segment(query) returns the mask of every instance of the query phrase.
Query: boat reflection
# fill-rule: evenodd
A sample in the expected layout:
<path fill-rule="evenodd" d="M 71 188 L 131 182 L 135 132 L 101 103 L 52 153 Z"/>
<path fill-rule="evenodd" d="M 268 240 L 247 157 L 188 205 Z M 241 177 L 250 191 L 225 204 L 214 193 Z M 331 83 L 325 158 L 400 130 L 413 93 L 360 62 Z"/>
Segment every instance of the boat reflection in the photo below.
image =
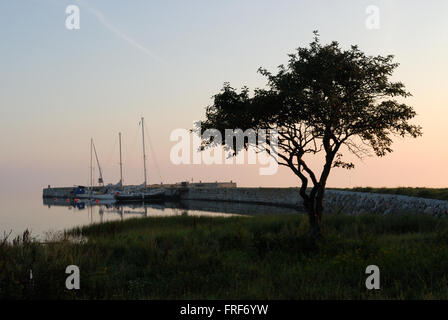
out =
<path fill-rule="evenodd" d="M 212 201 L 186 200 L 175 202 L 152 203 L 138 202 L 130 202 L 126 203 L 109 200 L 69 199 L 47 198 L 43 198 L 43 204 L 49 208 L 62 206 L 77 211 L 88 211 L 93 223 L 93 215 L 98 215 L 100 223 L 105 220 L 105 215 L 108 216 L 107 220 L 123 219 L 128 217 L 169 216 L 182 215 L 221 216 L 248 215 L 267 214 L 294 214 L 301 213 L 297 209 L 249 203 L 243 203 Z"/>

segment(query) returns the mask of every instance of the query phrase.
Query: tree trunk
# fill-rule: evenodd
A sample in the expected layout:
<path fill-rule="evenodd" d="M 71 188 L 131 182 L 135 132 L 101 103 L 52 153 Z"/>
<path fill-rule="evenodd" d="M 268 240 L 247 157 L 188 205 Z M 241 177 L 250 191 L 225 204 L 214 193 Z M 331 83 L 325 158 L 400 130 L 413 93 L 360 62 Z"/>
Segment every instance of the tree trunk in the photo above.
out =
<path fill-rule="evenodd" d="M 309 230 L 308 235 L 311 239 L 316 240 L 320 239 L 322 236 L 321 222 L 322 212 L 322 204 L 319 204 L 317 199 L 313 199 L 304 204 L 306 210 L 308 215 L 309 221 Z"/>
<path fill-rule="evenodd" d="M 322 237 L 321 222 L 321 217 L 315 214 L 311 215 L 310 213 L 309 215 L 309 223 L 310 223 L 308 236 L 312 239 L 315 240 L 317 240 L 321 238 Z"/>

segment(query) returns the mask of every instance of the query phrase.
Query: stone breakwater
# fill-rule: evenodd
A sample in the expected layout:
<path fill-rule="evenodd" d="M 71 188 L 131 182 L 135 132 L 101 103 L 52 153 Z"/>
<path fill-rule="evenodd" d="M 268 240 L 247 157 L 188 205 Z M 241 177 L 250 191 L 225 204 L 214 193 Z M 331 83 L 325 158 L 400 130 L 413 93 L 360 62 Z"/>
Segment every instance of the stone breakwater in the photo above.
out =
<path fill-rule="evenodd" d="M 368 193 L 340 190 L 335 190 L 327 189 L 325 195 L 324 204 L 325 212 L 331 214 L 343 213 L 348 214 L 373 213 L 386 214 L 403 213 L 401 212 L 428 214 L 439 217 L 448 215 L 448 201 L 421 198 L 399 195 Z M 302 199 L 299 194 L 299 188 L 198 188 L 166 188 L 166 195 L 168 199 L 177 200 L 193 200 L 213 202 L 222 202 L 245 203 L 294 208 L 295 210 L 304 211 Z M 47 188 L 43 190 L 43 197 L 70 197 L 70 192 L 73 188 Z"/>
<path fill-rule="evenodd" d="M 448 201 L 413 197 L 401 195 L 383 194 L 355 192 L 350 191 L 326 190 L 324 207 L 326 213 L 338 213 L 342 212 L 348 214 L 373 213 L 385 214 L 404 213 L 402 212 L 427 214 L 439 217 L 448 216 Z"/>
<path fill-rule="evenodd" d="M 400 213 L 412 213 L 429 214 L 435 216 L 444 216 L 448 215 L 448 201 L 422 198 L 399 195 L 368 193 L 339 190 L 333 190 L 327 189 L 325 195 L 324 205 L 326 213 L 332 214 L 343 213 L 352 215 L 363 213 L 393 214 Z M 182 194 L 181 198 L 187 200 L 222 201 L 254 203 L 270 205 L 296 208 L 301 211 L 304 211 L 301 197 L 300 197 L 298 188 L 222 188 L 208 189 L 196 188 L 189 190 Z"/>

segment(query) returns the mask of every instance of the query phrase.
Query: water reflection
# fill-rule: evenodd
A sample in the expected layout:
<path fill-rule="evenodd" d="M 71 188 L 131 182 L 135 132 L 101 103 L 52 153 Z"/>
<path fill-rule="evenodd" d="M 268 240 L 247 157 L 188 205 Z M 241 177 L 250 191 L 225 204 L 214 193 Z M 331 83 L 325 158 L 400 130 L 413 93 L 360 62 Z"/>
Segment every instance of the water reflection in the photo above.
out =
<path fill-rule="evenodd" d="M 178 203 L 167 202 L 159 204 L 145 204 L 141 203 L 119 204 L 112 202 L 99 201 L 93 203 L 85 202 L 81 203 L 63 199 L 52 198 L 42 199 L 42 192 L 12 192 L 8 194 L 0 194 L 0 236 L 11 232 L 11 238 L 21 235 L 25 230 L 29 230 L 33 236 L 44 238 L 48 232 L 58 232 L 78 226 L 114 220 L 126 219 L 132 217 L 159 216 L 192 215 L 229 217 L 233 215 L 249 215 L 266 214 L 297 213 L 297 210 L 272 206 L 242 203 L 202 201 L 185 201 Z"/>
<path fill-rule="evenodd" d="M 289 208 L 248 203 L 219 202 L 191 200 L 176 202 L 152 203 L 135 202 L 125 203 L 120 203 L 109 200 L 81 200 L 50 198 L 44 198 L 42 203 L 50 209 L 53 207 L 66 207 L 70 210 L 81 212 L 88 212 L 90 223 L 98 222 L 102 222 L 110 220 L 123 219 L 130 217 L 169 216 L 183 215 L 206 216 L 226 216 L 245 215 L 268 214 L 276 214 L 299 213 L 299 211 L 293 208 Z"/>

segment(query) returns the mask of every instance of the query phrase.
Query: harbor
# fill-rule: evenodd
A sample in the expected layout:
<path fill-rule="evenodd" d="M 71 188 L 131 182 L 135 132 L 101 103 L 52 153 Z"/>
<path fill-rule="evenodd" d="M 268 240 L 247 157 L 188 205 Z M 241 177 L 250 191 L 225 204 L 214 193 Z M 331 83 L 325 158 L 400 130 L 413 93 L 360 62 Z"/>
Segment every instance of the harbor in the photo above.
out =
<path fill-rule="evenodd" d="M 237 183 L 232 181 L 228 182 L 205 182 L 191 183 L 185 181 L 179 183 L 150 185 L 143 189 L 139 185 L 124 186 L 117 189 L 118 195 L 122 190 L 125 194 L 137 192 L 131 190 L 140 190 L 137 196 L 133 200 L 122 199 L 118 196 L 110 200 L 118 202 L 128 202 L 130 201 L 152 203 L 153 202 L 177 202 L 195 200 L 193 201 L 218 202 L 243 203 L 274 206 L 287 208 L 302 209 L 302 203 L 297 188 L 245 188 L 237 187 Z M 43 189 L 43 198 L 49 201 L 54 200 L 55 202 L 64 199 L 74 202 L 82 200 L 76 192 L 81 186 L 67 187 L 53 187 L 49 186 Z M 90 200 L 95 201 L 105 200 L 101 196 L 109 191 L 112 186 L 96 186 L 92 188 Z M 163 190 L 163 197 L 155 199 L 147 199 L 141 198 L 141 194 L 148 194 L 152 190 Z"/>
<path fill-rule="evenodd" d="M 90 141 L 90 185 L 75 185 L 71 187 L 54 187 L 50 185 L 43 189 L 43 198 L 56 203 L 62 199 L 69 203 L 79 203 L 89 204 L 103 201 L 114 203 L 140 202 L 145 203 L 176 202 L 195 200 L 199 201 L 241 203 L 264 205 L 303 210 L 302 201 L 296 188 L 240 188 L 235 181 L 194 182 L 184 181 L 172 184 L 148 184 L 147 157 L 145 139 L 145 123 L 142 116 L 140 121 L 142 142 L 143 178 L 144 182 L 139 185 L 125 185 L 123 182 L 122 137 L 121 133 L 118 134 L 119 142 L 120 181 L 115 184 L 105 184 L 101 165 L 96 147 L 92 137 Z M 95 162 L 98 170 L 97 184 L 94 173 Z"/>
<path fill-rule="evenodd" d="M 163 188 L 165 192 L 165 196 L 162 202 L 181 203 L 187 201 L 201 202 L 203 206 L 212 205 L 217 203 L 238 204 L 251 204 L 271 207 L 274 214 L 274 208 L 289 208 L 295 211 L 304 212 L 303 203 L 297 188 L 238 187 L 236 183 L 230 182 L 194 183 L 183 182 L 170 185 L 152 185 L 147 188 L 157 190 Z M 326 212 L 330 214 L 336 214 L 343 213 L 353 215 L 357 215 L 365 213 L 374 214 L 397 214 L 411 210 L 415 213 L 436 216 L 448 216 L 448 204 L 446 200 L 431 199 L 402 195 L 358 192 L 346 190 L 328 189 L 325 194 Z M 50 187 L 43 189 L 43 197 L 55 201 L 60 198 L 74 200 L 70 193 L 73 188 L 54 188 Z M 102 188 L 95 187 L 99 192 Z M 100 199 L 91 199 L 95 201 Z M 131 186 L 135 188 L 139 186 Z"/>

